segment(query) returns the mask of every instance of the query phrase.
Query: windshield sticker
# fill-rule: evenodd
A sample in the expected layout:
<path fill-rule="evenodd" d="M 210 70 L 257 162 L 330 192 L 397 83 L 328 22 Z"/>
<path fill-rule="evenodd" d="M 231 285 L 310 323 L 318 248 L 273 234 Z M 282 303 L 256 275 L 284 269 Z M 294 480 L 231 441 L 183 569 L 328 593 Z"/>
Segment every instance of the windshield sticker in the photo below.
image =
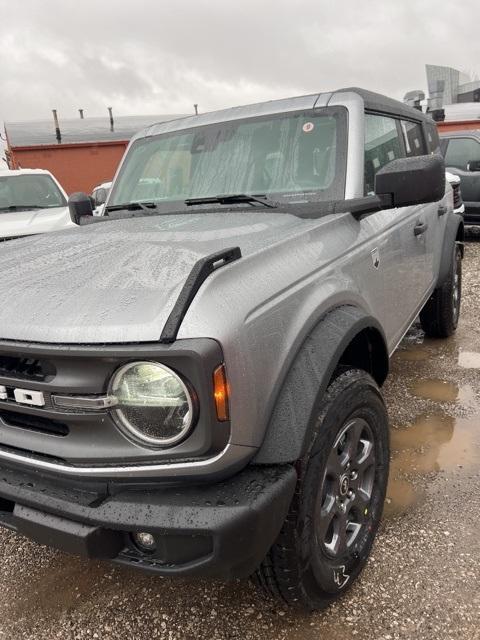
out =
<path fill-rule="evenodd" d="M 303 132 L 308 133 L 310 133 L 314 128 L 314 124 L 311 122 L 306 122 L 303 126 L 302 128 Z"/>

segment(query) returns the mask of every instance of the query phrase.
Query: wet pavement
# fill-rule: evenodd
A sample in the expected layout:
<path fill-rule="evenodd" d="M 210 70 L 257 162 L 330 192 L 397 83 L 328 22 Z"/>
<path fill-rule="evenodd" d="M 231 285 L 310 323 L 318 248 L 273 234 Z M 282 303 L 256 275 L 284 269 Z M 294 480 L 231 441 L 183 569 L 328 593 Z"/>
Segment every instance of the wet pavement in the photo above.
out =
<path fill-rule="evenodd" d="M 391 361 L 391 375 L 384 389 L 392 425 L 392 466 L 384 518 L 372 556 L 360 580 L 342 600 L 323 613 L 309 614 L 287 611 L 259 593 L 247 581 L 222 584 L 199 581 L 162 579 L 101 563 L 82 560 L 37 545 L 8 531 L 0 530 L 0 638 L 47 640 L 55 638 L 148 639 L 261 639 L 396 640 L 480 640 L 480 336 L 479 325 L 480 295 L 480 242 L 469 242 L 466 251 L 463 314 L 457 336 L 445 341 L 425 340 L 420 328 L 414 326 Z"/>

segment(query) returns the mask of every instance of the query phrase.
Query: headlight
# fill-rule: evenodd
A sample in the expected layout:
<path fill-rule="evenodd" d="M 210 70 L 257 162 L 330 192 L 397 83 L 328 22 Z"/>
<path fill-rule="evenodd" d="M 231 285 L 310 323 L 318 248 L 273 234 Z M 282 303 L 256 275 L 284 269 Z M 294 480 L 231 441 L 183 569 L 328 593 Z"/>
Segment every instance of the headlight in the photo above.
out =
<path fill-rule="evenodd" d="M 176 373 L 164 366 L 151 362 L 136 362 L 125 365 L 116 372 L 111 382 L 111 393 L 116 399 L 116 406 L 112 412 L 120 427 L 143 444 L 160 447 L 174 444 L 184 438 L 192 426 L 194 418 L 194 409 L 191 395 L 186 385 Z"/>

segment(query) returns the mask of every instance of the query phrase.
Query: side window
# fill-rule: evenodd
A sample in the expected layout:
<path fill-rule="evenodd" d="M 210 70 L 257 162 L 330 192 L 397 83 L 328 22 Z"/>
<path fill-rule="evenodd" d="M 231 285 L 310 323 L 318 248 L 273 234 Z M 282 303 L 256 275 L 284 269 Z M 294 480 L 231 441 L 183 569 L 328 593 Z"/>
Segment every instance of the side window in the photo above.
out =
<path fill-rule="evenodd" d="M 476 140 L 472 138 L 451 138 L 448 145 L 445 156 L 445 162 L 448 167 L 453 167 L 464 170 L 467 170 L 467 164 L 471 161 L 480 161 L 480 143 Z"/>
<path fill-rule="evenodd" d="M 449 140 L 448 138 L 442 138 L 440 141 L 440 150 L 443 156 L 445 156 Z"/>
<path fill-rule="evenodd" d="M 426 155 L 427 153 L 421 124 L 402 120 L 401 122 L 401 126 L 406 152 L 407 157 Z"/>
<path fill-rule="evenodd" d="M 369 114 L 365 114 L 365 195 L 370 195 L 374 193 L 374 182 L 375 176 L 378 170 L 393 160 L 404 156 L 402 142 L 397 125 L 397 120 L 384 116 Z"/>
<path fill-rule="evenodd" d="M 432 123 L 430 124 L 426 124 L 425 127 L 426 132 L 429 151 L 431 153 L 437 153 L 441 152 L 440 145 L 440 140 L 437 129 L 436 124 Z"/>

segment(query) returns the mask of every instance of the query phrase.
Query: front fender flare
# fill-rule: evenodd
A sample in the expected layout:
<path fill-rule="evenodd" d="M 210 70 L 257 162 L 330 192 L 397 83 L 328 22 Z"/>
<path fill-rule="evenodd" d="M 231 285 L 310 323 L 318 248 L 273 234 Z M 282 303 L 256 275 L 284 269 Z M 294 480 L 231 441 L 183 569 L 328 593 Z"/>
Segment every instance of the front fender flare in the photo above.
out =
<path fill-rule="evenodd" d="M 373 329 L 382 336 L 385 351 L 382 357 L 386 358 L 385 369 L 385 377 L 388 370 L 388 353 L 382 328 L 376 320 L 357 307 L 347 305 L 330 310 L 318 323 L 303 342 L 283 382 L 268 424 L 264 441 L 253 461 L 258 464 L 268 464 L 291 463 L 302 457 L 310 440 L 309 436 L 315 422 L 316 410 L 345 350 L 354 338 L 364 329 Z"/>

